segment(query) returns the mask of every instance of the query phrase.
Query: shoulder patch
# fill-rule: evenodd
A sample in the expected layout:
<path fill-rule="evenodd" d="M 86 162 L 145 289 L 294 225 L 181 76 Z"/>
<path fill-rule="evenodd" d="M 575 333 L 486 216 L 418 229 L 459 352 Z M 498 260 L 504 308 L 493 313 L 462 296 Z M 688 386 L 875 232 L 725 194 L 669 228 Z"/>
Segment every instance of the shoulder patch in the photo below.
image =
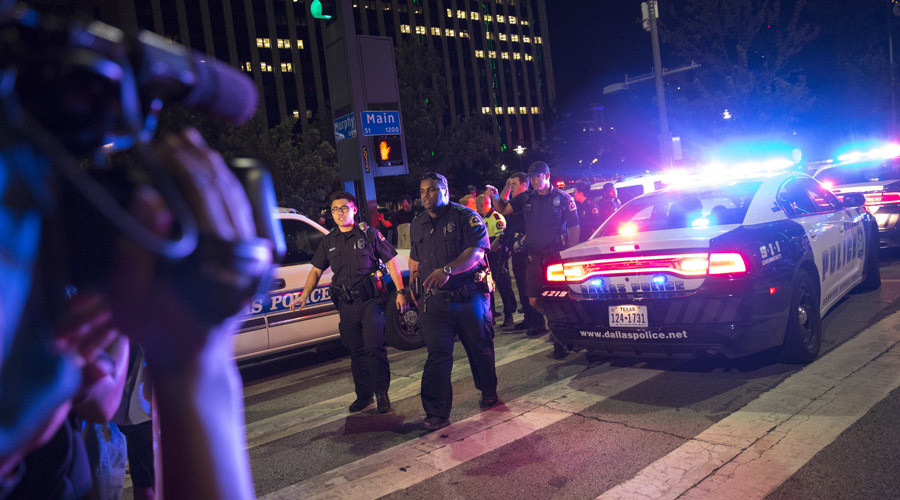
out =
<path fill-rule="evenodd" d="M 577 211 L 577 209 L 576 204 L 574 200 L 570 199 L 569 204 L 568 210 L 571 212 L 573 212 Z"/>
<path fill-rule="evenodd" d="M 469 218 L 469 225 L 472 227 L 478 227 L 483 225 L 483 220 L 477 215 L 471 215 Z"/>
<path fill-rule="evenodd" d="M 504 230 L 506 226 L 503 220 L 498 219 L 497 224 L 497 229 L 502 230 Z"/>
<path fill-rule="evenodd" d="M 381 241 L 385 241 L 385 237 L 383 235 L 380 231 L 375 231 L 376 237 Z"/>

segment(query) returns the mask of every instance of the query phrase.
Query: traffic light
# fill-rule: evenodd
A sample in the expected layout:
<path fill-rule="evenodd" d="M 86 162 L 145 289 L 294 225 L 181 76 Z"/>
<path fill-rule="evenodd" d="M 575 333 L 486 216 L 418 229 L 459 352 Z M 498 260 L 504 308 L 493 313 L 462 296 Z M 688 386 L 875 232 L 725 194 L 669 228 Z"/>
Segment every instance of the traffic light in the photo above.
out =
<path fill-rule="evenodd" d="M 335 0 L 313 0 L 310 4 L 310 11 L 313 18 L 327 20 L 331 19 L 335 14 Z"/>
<path fill-rule="evenodd" d="M 398 166 L 404 164 L 401 140 L 400 136 L 396 135 L 388 136 L 375 136 L 373 141 L 376 165 L 382 167 Z"/>

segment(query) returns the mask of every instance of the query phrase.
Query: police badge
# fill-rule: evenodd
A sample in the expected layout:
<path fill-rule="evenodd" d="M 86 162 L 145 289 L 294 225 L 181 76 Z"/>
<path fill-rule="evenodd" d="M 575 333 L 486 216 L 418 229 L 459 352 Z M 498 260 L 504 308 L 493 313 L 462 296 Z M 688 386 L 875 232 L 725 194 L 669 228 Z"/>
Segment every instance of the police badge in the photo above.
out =
<path fill-rule="evenodd" d="M 558 207 L 560 204 L 560 198 L 559 196 L 555 196 L 553 202 L 554 207 Z"/>
<path fill-rule="evenodd" d="M 356 248 L 360 250 L 362 250 L 365 246 L 365 240 L 362 238 L 360 238 L 356 243 Z"/>
<path fill-rule="evenodd" d="M 451 233 L 455 231 L 456 227 L 455 223 L 451 221 L 446 225 L 447 232 Z"/>

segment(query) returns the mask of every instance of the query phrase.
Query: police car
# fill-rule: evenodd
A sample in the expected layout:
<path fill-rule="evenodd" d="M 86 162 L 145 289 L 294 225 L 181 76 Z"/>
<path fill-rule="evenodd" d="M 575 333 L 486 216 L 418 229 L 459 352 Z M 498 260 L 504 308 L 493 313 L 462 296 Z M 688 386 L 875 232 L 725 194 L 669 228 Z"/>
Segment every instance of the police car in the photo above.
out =
<path fill-rule="evenodd" d="M 311 261 L 318 245 L 327 233 L 326 229 L 292 209 L 279 208 L 275 216 L 281 223 L 285 238 L 287 251 L 281 266 L 276 270 L 270 291 L 267 296 L 254 299 L 243 314 L 243 320 L 235 339 L 236 359 L 243 360 L 290 349 L 312 346 L 339 338 L 339 315 L 330 297 L 329 286 L 333 273 L 330 268 L 325 270 L 315 290 L 311 292 L 307 305 L 300 311 L 293 310 L 292 305 L 300 296 L 311 268 Z M 415 349 L 424 345 L 417 328 L 417 311 L 413 308 L 402 316 L 393 305 L 393 290 L 388 299 L 386 310 L 386 334 L 389 344 L 396 348 L 406 350 Z M 408 249 L 398 249 L 398 261 L 404 278 L 408 277 Z M 391 283 L 389 289 L 396 290 Z"/>
<path fill-rule="evenodd" d="M 880 287 L 877 226 L 861 195 L 846 196 L 842 202 L 812 177 L 797 173 L 781 173 L 708 185 L 673 187 L 640 196 L 627 203 L 598 229 L 592 239 L 562 252 L 558 259 L 547 263 L 542 300 L 552 333 L 562 342 L 599 354 L 678 357 L 722 355 L 733 358 L 778 347 L 782 361 L 806 363 L 817 357 L 821 341 L 821 317 L 852 289 Z"/>
<path fill-rule="evenodd" d="M 900 145 L 890 144 L 864 152 L 848 153 L 839 157 L 837 163 L 820 168 L 815 172 L 814 176 L 840 198 L 849 193 L 860 193 L 864 195 L 866 206 L 873 215 L 878 225 L 882 247 L 900 247 Z"/>

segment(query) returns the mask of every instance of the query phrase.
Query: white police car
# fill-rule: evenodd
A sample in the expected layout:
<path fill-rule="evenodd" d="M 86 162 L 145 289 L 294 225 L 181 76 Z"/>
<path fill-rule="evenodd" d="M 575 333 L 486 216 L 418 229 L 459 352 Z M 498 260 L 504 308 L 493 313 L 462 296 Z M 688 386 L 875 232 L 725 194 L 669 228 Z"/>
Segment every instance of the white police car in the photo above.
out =
<path fill-rule="evenodd" d="M 862 193 L 865 197 L 865 204 L 877 222 L 882 246 L 891 247 L 900 246 L 900 145 L 890 144 L 865 152 L 851 153 L 840 156 L 837 163 L 819 168 L 813 176 L 840 198 L 849 193 Z"/>
<path fill-rule="evenodd" d="M 279 208 L 275 216 L 281 223 L 285 238 L 287 251 L 281 266 L 276 269 L 271 289 L 267 296 L 255 299 L 246 310 L 235 341 L 236 359 L 243 360 L 290 349 L 311 346 L 339 338 L 339 317 L 328 290 L 333 273 L 330 268 L 324 272 L 317 287 L 311 294 L 306 307 L 299 311 L 293 310 L 291 306 L 300 296 L 311 268 L 311 261 L 318 245 L 327 233 L 326 229 L 292 209 Z M 424 345 L 417 328 L 417 312 L 413 309 L 401 316 L 393 305 L 393 294 L 387 301 L 386 314 L 388 343 L 395 348 L 407 350 L 420 347 Z M 408 260 L 409 250 L 398 249 L 398 261 L 404 278 L 408 277 Z"/>
<path fill-rule="evenodd" d="M 856 287 L 879 288 L 878 230 L 860 195 L 846 196 L 843 203 L 812 177 L 797 173 L 782 173 L 718 184 L 669 188 L 634 198 L 605 222 L 590 240 L 562 252 L 557 260 L 548 262 L 542 300 L 552 333 L 561 341 L 600 354 L 677 357 L 721 354 L 735 357 L 779 347 L 782 361 L 808 363 L 817 356 L 821 341 L 821 317 L 847 293 Z"/>

